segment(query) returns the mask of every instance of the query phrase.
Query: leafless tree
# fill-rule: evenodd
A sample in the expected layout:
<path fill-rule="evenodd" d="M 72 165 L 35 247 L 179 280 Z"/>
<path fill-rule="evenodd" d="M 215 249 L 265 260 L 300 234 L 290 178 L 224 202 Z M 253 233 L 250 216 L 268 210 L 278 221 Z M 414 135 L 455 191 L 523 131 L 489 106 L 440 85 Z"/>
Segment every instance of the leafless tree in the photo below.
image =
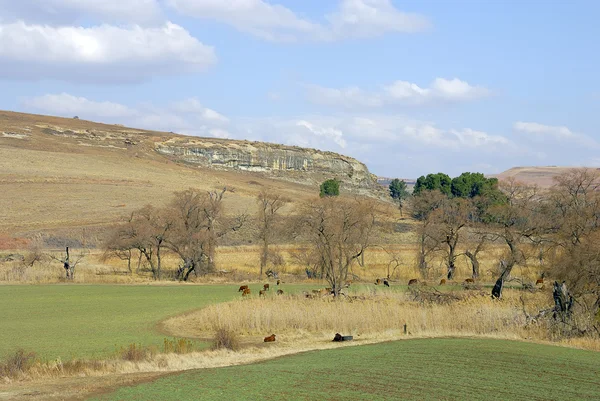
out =
<path fill-rule="evenodd" d="M 317 253 L 326 278 L 335 296 L 339 295 L 342 287 L 347 279 L 349 270 L 353 264 L 363 253 L 370 243 L 375 226 L 377 211 L 373 201 L 364 199 L 323 198 L 303 205 L 300 213 L 305 234 Z"/>
<path fill-rule="evenodd" d="M 247 216 L 243 214 L 227 219 L 223 214 L 223 197 L 227 190 L 223 190 L 206 192 L 192 189 L 176 193 L 172 202 L 168 207 L 169 216 L 174 225 L 172 234 L 167 241 L 168 247 L 181 258 L 183 264 L 180 269 L 178 274 L 180 278 L 186 281 L 191 273 L 198 274 L 204 274 L 214 271 L 216 250 L 219 240 L 228 233 L 240 229 L 246 221 Z"/>
<path fill-rule="evenodd" d="M 260 260 L 260 269 L 259 276 L 262 277 L 263 273 L 267 266 L 269 259 L 269 247 L 273 242 L 281 228 L 281 221 L 279 211 L 289 201 L 279 194 L 270 189 L 265 188 L 257 195 L 258 211 L 257 221 L 258 225 L 258 237 L 261 243 Z"/>

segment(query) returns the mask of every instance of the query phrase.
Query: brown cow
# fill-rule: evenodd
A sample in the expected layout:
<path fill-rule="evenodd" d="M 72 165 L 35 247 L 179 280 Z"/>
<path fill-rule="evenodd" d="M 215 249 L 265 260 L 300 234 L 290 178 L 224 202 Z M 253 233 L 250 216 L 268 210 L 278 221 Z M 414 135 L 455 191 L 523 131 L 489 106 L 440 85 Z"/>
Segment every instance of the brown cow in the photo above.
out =
<path fill-rule="evenodd" d="M 264 342 L 274 342 L 275 340 L 276 335 L 274 334 L 273 334 L 269 336 L 264 338 Z"/>
<path fill-rule="evenodd" d="M 444 279 L 441 279 L 439 285 L 445 285 L 446 283 L 446 279 L 442 278 Z"/>
<path fill-rule="evenodd" d="M 467 278 L 465 281 L 465 283 L 469 283 L 472 284 L 474 283 L 474 279 L 470 278 Z"/>
<path fill-rule="evenodd" d="M 266 291 L 264 290 L 259 290 L 259 296 L 263 296 L 266 295 Z"/>
<path fill-rule="evenodd" d="M 418 279 L 410 279 L 408 283 L 409 286 L 413 285 L 417 285 L 418 283 Z"/>
<path fill-rule="evenodd" d="M 264 291 L 268 291 L 270 289 L 270 285 L 267 283 L 266 285 L 265 283 L 263 287 Z"/>
<path fill-rule="evenodd" d="M 238 292 L 242 292 L 250 287 L 247 286 L 249 285 L 242 285 L 241 287 L 240 285 Z"/>
<path fill-rule="evenodd" d="M 284 293 L 283 290 L 279 289 L 277 291 L 277 295 L 282 295 Z"/>
<path fill-rule="evenodd" d="M 242 296 L 250 295 L 251 294 L 251 290 L 249 288 L 245 288 L 242 293 Z"/>
<path fill-rule="evenodd" d="M 375 280 L 375 285 L 380 285 L 382 282 L 382 280 L 378 278 Z"/>

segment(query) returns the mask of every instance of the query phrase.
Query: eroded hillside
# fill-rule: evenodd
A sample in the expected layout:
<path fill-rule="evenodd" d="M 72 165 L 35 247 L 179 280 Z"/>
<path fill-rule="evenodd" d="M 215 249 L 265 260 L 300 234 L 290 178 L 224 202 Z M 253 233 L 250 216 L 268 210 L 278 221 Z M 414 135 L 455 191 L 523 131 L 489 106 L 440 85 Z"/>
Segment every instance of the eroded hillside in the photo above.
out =
<path fill-rule="evenodd" d="M 365 165 L 351 158 L 333 153 L 265 143 L 190 137 L 169 133 L 141 130 L 80 120 L 5 112 L 0 112 L 0 232 L 14 234 L 46 229 L 101 226 L 115 221 L 128 212 L 149 203 L 160 204 L 169 200 L 173 191 L 194 187 L 207 190 L 228 187 L 231 191 L 227 199 L 228 210 L 253 212 L 255 195 L 265 186 L 271 187 L 295 201 L 306 200 L 318 192 L 318 184 L 327 178 L 339 178 L 347 192 L 367 193 L 376 187 L 376 181 Z"/>

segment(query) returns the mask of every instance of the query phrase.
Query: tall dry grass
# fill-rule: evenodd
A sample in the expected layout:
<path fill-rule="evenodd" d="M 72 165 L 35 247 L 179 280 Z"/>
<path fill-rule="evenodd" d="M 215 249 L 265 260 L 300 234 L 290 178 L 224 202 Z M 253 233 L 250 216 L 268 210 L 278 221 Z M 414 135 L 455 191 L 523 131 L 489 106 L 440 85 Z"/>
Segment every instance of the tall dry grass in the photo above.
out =
<path fill-rule="evenodd" d="M 492 300 L 487 293 L 483 294 L 476 291 L 460 291 L 457 300 L 451 300 L 446 304 L 413 302 L 411 293 L 385 293 L 356 295 L 350 298 L 336 300 L 330 297 L 313 299 L 297 296 L 245 299 L 210 306 L 191 314 L 172 318 L 164 322 L 165 329 L 180 336 L 203 338 L 208 337 L 217 330 L 223 329 L 245 336 L 256 336 L 274 333 L 281 335 L 283 340 L 292 342 L 305 337 L 332 337 L 337 332 L 367 339 L 388 338 L 398 338 L 404 336 L 404 325 L 410 335 L 423 337 L 476 336 L 543 341 L 550 341 L 546 324 L 528 325 L 520 299 L 523 297 L 528 313 L 547 308 L 552 304 L 550 293 L 544 292 L 532 293 L 507 289 L 503 300 Z M 586 348 L 600 350 L 600 342 L 595 339 L 571 339 L 563 343 Z"/>

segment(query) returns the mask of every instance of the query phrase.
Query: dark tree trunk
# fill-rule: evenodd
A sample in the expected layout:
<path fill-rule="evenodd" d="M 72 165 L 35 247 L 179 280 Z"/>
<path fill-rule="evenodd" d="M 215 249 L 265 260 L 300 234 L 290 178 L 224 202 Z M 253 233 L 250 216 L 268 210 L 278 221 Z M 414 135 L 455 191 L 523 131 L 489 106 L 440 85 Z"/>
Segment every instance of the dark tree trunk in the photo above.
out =
<path fill-rule="evenodd" d="M 471 261 L 472 267 L 472 278 L 476 280 L 479 276 L 480 272 L 480 266 L 479 262 L 477 258 L 477 254 L 475 252 L 475 254 L 469 251 L 466 251 L 465 254 L 469 259 Z"/>
<path fill-rule="evenodd" d="M 454 261 L 449 261 L 448 268 L 447 279 L 449 280 L 453 280 L 455 272 L 455 266 Z"/>
<path fill-rule="evenodd" d="M 514 265 L 514 261 L 507 262 L 503 260 L 500 262 L 502 266 L 502 272 L 496 282 L 492 290 L 492 298 L 499 299 L 502 297 L 502 293 L 504 284 L 504 282 L 509 276 Z"/>

